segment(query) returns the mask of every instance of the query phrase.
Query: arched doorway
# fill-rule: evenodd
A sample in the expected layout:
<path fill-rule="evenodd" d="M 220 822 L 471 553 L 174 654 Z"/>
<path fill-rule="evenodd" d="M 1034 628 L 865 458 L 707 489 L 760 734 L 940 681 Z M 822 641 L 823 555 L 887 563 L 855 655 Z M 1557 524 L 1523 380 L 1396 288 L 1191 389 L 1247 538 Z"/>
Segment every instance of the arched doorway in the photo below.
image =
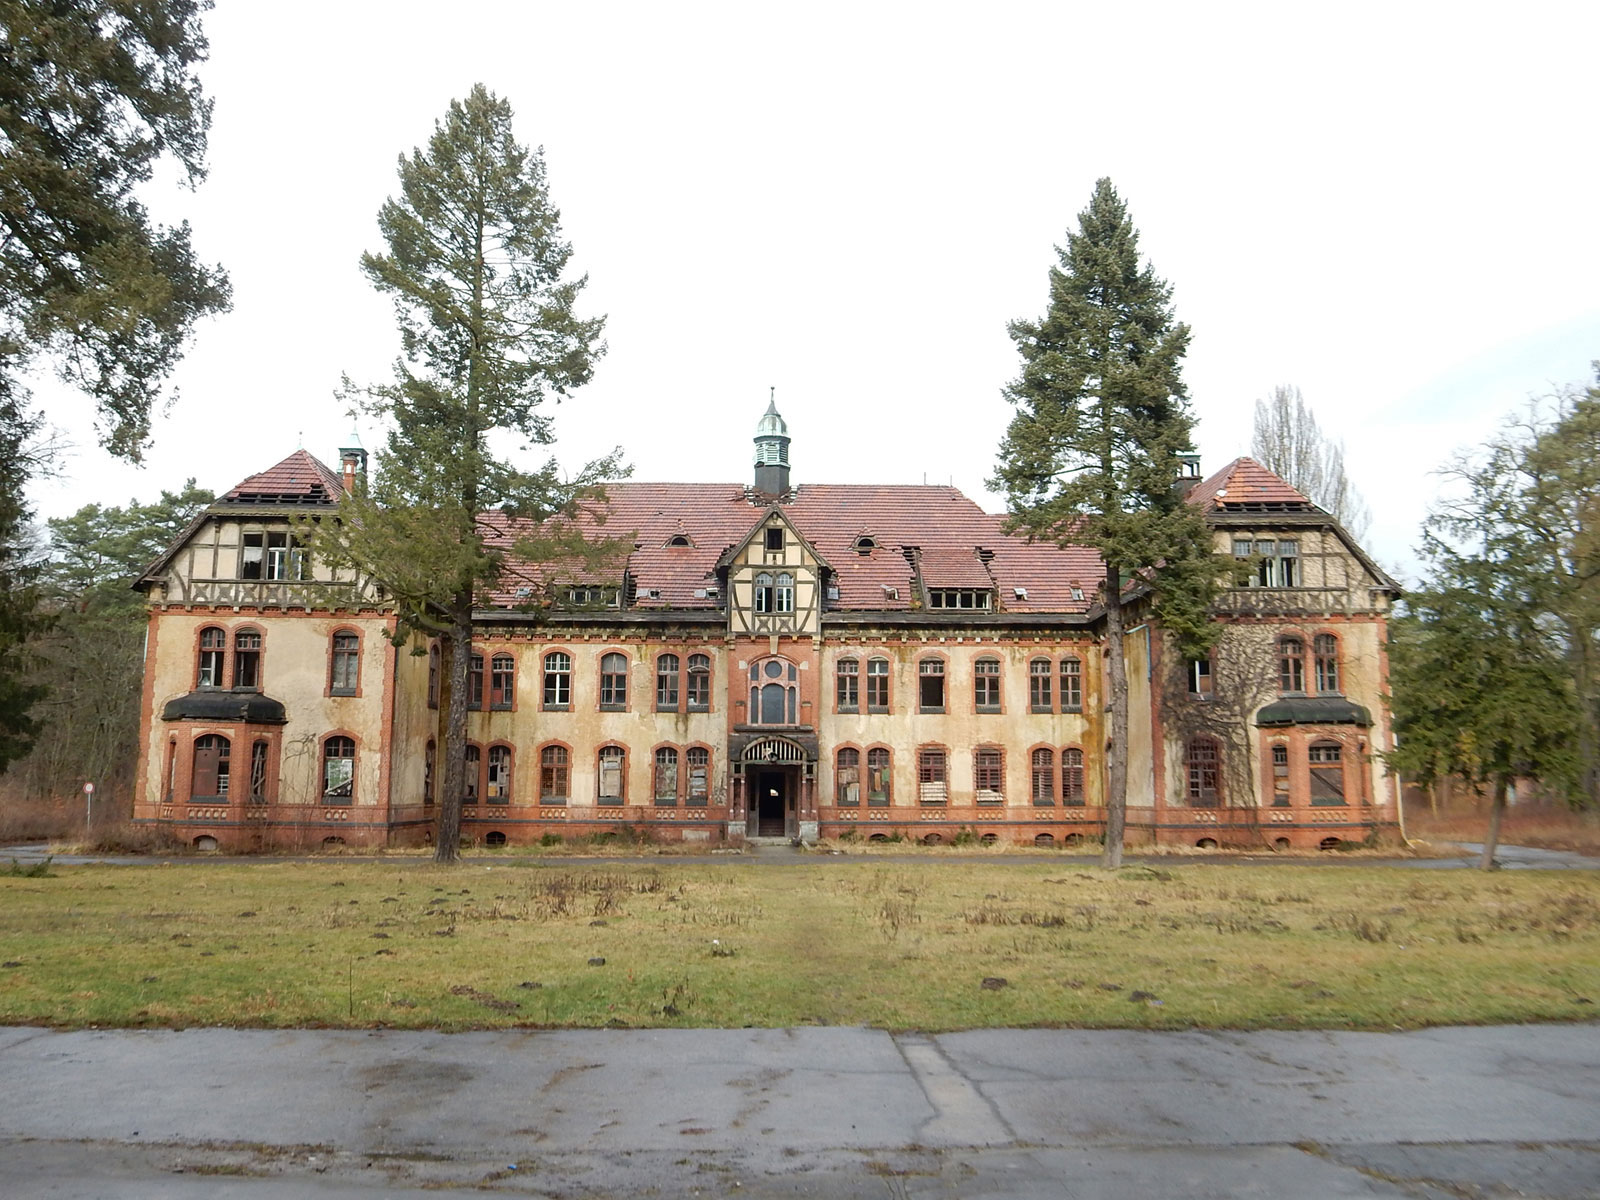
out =
<path fill-rule="evenodd" d="M 741 756 L 747 797 L 746 835 L 750 837 L 798 837 L 800 832 L 801 779 L 806 759 L 805 751 L 800 745 L 786 738 L 768 737 L 759 739 L 747 746 Z"/>

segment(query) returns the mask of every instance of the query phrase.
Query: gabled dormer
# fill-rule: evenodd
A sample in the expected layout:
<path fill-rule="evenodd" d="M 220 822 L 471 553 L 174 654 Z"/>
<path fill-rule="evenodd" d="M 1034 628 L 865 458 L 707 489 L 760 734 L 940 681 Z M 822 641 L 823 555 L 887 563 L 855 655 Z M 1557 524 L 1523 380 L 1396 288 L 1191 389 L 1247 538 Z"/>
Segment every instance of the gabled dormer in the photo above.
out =
<path fill-rule="evenodd" d="M 741 635 L 815 635 L 820 631 L 821 582 L 829 567 L 807 540 L 799 534 L 780 507 L 772 505 L 741 541 L 719 559 L 718 570 L 728 581 L 728 615 L 730 632 Z"/>

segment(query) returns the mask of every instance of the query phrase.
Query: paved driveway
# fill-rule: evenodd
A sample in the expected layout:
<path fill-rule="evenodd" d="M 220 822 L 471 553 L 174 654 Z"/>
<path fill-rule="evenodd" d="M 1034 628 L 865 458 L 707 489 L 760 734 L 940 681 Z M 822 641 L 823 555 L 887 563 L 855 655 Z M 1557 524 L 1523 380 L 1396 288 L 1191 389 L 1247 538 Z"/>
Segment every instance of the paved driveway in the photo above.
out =
<path fill-rule="evenodd" d="M 899 1036 L 859 1029 L 501 1032 L 462 1034 L 326 1031 L 0 1031 L 0 1192 L 8 1197 L 235 1198 L 425 1197 L 456 1189 L 556 1197 L 1251 1197 L 1296 1198 L 1539 1196 L 1573 1200 L 1600 1195 L 1600 1023 L 1391 1033 L 1170 1033 L 1030 1030 Z"/>

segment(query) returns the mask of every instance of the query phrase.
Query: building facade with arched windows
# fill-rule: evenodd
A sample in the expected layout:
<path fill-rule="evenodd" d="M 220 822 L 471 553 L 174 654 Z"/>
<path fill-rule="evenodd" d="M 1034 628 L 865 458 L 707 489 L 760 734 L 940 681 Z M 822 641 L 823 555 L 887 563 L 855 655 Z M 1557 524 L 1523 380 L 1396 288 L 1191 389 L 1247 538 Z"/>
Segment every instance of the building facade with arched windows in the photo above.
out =
<path fill-rule="evenodd" d="M 556 566 L 515 559 L 477 612 L 468 679 L 463 833 L 484 845 L 630 829 L 673 841 L 892 836 L 951 841 L 963 833 L 1021 844 L 1092 838 L 1102 833 L 1106 758 L 1104 621 L 1095 597 L 1103 566 L 1091 549 L 1027 543 L 950 486 L 790 485 L 787 427 L 771 406 L 758 425 L 755 485 L 614 483 L 597 537 L 627 533 L 609 564 Z M 421 639 L 396 648 L 394 619 L 377 589 L 327 569 L 295 544 L 296 518 L 335 519 L 339 500 L 366 469 L 360 448 L 342 451 L 342 476 L 302 451 L 228 491 L 141 579 L 151 609 L 137 818 L 204 846 L 416 845 L 430 838 L 441 797 L 444 708 L 440 647 Z M 1247 582 L 1218 602 L 1222 635 L 1208 660 L 1186 662 L 1133 598 L 1126 640 L 1131 695 L 1129 829 L 1132 841 L 1306 846 L 1361 839 L 1395 825 L 1395 793 L 1376 756 L 1390 738 L 1383 707 L 1385 620 L 1396 587 L 1329 516 L 1248 458 L 1179 482 L 1211 522 L 1219 551 L 1246 560 Z M 484 516 L 511 547 L 518 530 L 495 513 Z"/>

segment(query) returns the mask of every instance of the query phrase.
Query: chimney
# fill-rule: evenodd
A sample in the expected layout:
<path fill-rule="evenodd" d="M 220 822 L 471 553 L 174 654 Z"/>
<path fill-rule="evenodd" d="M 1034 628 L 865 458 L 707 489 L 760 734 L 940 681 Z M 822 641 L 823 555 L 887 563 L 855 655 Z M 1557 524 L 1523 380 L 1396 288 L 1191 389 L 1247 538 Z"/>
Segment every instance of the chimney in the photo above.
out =
<path fill-rule="evenodd" d="M 1200 467 L 1200 455 L 1196 452 L 1183 452 L 1176 455 L 1179 467 L 1174 485 L 1180 497 L 1186 497 L 1201 480 Z"/>

